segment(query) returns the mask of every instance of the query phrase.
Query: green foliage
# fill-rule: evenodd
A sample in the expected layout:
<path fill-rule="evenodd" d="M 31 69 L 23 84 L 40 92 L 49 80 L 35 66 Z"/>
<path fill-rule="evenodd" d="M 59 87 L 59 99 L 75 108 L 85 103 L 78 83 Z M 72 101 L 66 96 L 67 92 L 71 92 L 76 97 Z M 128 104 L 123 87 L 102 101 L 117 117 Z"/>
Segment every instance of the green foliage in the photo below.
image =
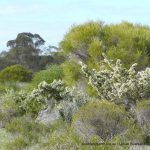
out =
<path fill-rule="evenodd" d="M 6 131 L 12 134 L 12 140 L 8 143 L 7 144 L 7 148 L 10 149 L 15 149 L 15 148 L 20 150 L 21 149 L 27 148 L 28 149 L 32 148 L 39 149 L 37 148 L 44 149 L 45 147 L 45 145 L 47 145 L 49 138 L 54 138 L 53 133 L 55 136 L 55 134 L 60 132 L 61 134 L 60 130 L 64 131 L 66 129 L 67 125 L 61 120 L 59 120 L 52 124 L 48 125 L 41 124 L 29 117 L 25 116 L 23 117 L 18 117 L 11 120 L 11 122 L 6 125 Z M 34 147 L 37 146 L 36 148 Z M 57 143 L 57 140 L 56 141 Z"/>
<path fill-rule="evenodd" d="M 61 115 L 64 119 L 70 121 L 73 113 L 75 113 L 78 109 L 81 106 L 85 103 L 87 99 L 86 98 L 87 96 L 79 91 L 75 90 L 75 88 L 70 88 L 65 85 L 63 81 L 59 80 L 54 80 L 53 82 L 49 84 L 44 81 L 39 84 L 38 87 L 30 92 L 22 91 L 24 90 L 20 91 L 9 90 L 2 96 L 3 104 L 6 110 L 10 110 L 16 114 L 22 115 L 28 113 L 32 115 L 34 117 L 36 117 L 39 112 L 43 109 L 44 109 L 48 107 L 51 109 L 55 108 L 54 107 L 58 108 Z"/>
<path fill-rule="evenodd" d="M 4 93 L 6 90 L 7 89 L 11 88 L 10 87 L 6 85 L 1 83 L 0 86 L 0 93 Z"/>
<path fill-rule="evenodd" d="M 146 52 L 149 53 L 149 46 L 148 42 L 150 39 L 149 34 L 150 36 L 150 32 L 149 27 L 137 24 L 134 24 L 126 22 L 122 22 L 122 23 L 114 25 L 106 25 L 104 31 L 105 29 L 106 37 L 106 42 L 108 46 L 116 46 L 122 48 L 128 49 L 133 51 L 138 49 Z"/>
<path fill-rule="evenodd" d="M 1 83 L 0 81 L 0 95 L 2 95 L 6 93 L 6 91 L 10 90 L 19 91 L 20 89 L 24 89 L 22 90 L 27 89 L 28 89 L 29 85 L 28 87 L 29 83 L 30 82 L 20 82 L 16 81 L 18 82 L 11 82 Z"/>
<path fill-rule="evenodd" d="M 6 149 L 6 145 L 8 141 L 9 139 L 10 141 L 10 137 L 9 132 L 8 134 L 4 128 L 1 128 L 0 131 L 0 150 L 5 150 Z"/>
<path fill-rule="evenodd" d="M 8 148 L 10 149 L 21 148 L 19 147 L 24 148 L 33 144 L 34 143 L 40 142 L 42 136 L 46 136 L 47 134 L 51 133 L 52 130 L 51 130 L 50 126 L 47 126 L 34 121 L 32 118 L 28 117 L 16 117 L 18 118 L 13 118 L 10 123 L 7 124 L 5 128 L 7 132 L 11 133 L 13 137 L 13 139 L 7 145 Z"/>
<path fill-rule="evenodd" d="M 27 142 L 25 138 L 24 140 L 24 138 L 20 136 L 21 137 L 14 138 L 16 139 L 6 145 L 7 150 L 20 150 L 26 148 L 28 145 L 28 140 Z"/>
<path fill-rule="evenodd" d="M 63 40 L 60 43 L 60 47 L 66 55 L 70 55 L 68 54 L 73 53 L 83 60 L 86 60 L 88 64 L 91 68 L 96 65 L 97 67 L 97 63 L 101 58 L 101 46 L 102 44 L 100 39 L 98 38 L 102 38 L 104 33 L 103 32 L 102 27 L 103 29 L 103 23 L 101 22 L 91 22 L 87 23 L 80 25 L 73 26 L 69 32 L 65 35 Z M 69 74 L 68 75 L 69 77 Z"/>
<path fill-rule="evenodd" d="M 60 49 L 56 48 L 57 51 L 53 51 L 53 49 L 50 53 L 50 55 L 51 55 L 53 59 L 53 63 L 56 64 L 62 64 L 65 60 L 66 59 L 63 53 L 58 50 Z"/>
<path fill-rule="evenodd" d="M 15 65 L 8 67 L 1 71 L 0 74 L 0 82 L 15 82 L 17 81 L 22 82 L 26 82 L 30 81 L 32 77 L 32 73 L 31 71 L 24 68 L 23 66 L 19 65 Z"/>
<path fill-rule="evenodd" d="M 65 90 L 67 90 L 64 83 L 62 82 L 64 81 L 58 80 L 59 81 L 55 80 L 52 83 L 48 84 L 48 83 L 44 81 L 39 84 L 37 89 L 35 89 L 32 91 L 30 96 L 28 97 L 35 98 L 40 98 L 40 96 L 42 100 L 42 97 L 45 101 L 46 102 L 48 103 L 51 108 L 52 108 L 58 103 L 63 100 L 63 99 L 66 95 L 67 97 L 68 91 Z"/>
<path fill-rule="evenodd" d="M 1 104 L 0 111 L 0 129 L 4 128 L 6 123 L 10 120 L 11 116 L 10 118 L 10 114 L 9 114 L 5 111 L 1 109 L 4 109 Z"/>
<path fill-rule="evenodd" d="M 23 91 L 19 91 L 19 92 L 12 90 L 8 90 L 7 92 L 3 94 L 2 98 L 3 106 L 5 109 L 5 110 L 9 112 L 9 111 L 14 113 L 14 114 L 18 113 L 16 114 L 20 114 L 22 115 L 26 113 L 25 103 L 24 105 L 27 95 L 28 94 Z"/>
<path fill-rule="evenodd" d="M 86 91 L 88 95 L 95 98 L 99 97 L 97 92 L 96 89 L 94 89 L 89 83 L 86 87 Z"/>
<path fill-rule="evenodd" d="M 101 60 L 103 60 L 102 56 L 102 52 L 105 52 L 110 58 L 115 60 L 117 59 L 121 59 L 126 67 L 128 67 L 135 62 L 139 64 L 138 69 L 144 68 L 145 66 L 149 66 L 150 58 L 150 53 L 149 49 L 150 45 L 150 29 L 147 27 L 141 25 L 124 22 L 115 25 L 109 24 L 111 25 L 104 24 L 100 22 L 90 22 L 80 25 L 73 26 L 69 32 L 65 35 L 63 40 L 60 42 L 60 46 L 63 51 L 67 56 L 69 52 L 70 53 L 73 53 L 77 55 L 81 59 L 85 61 L 89 68 L 97 68 L 100 66 L 98 65 Z"/>
<path fill-rule="evenodd" d="M 64 75 L 63 76 L 63 71 L 61 67 L 57 65 L 52 65 L 48 67 L 48 69 L 40 71 L 34 74 L 31 84 L 33 87 L 37 87 L 37 86 L 40 82 L 44 81 L 48 83 L 50 83 L 54 81 L 52 80 L 62 79 Z"/>
<path fill-rule="evenodd" d="M 101 31 L 102 23 L 96 22 L 97 23 L 91 22 L 86 24 L 75 26 L 73 26 L 71 30 L 66 34 L 63 40 L 64 41 L 61 41 L 60 45 L 61 49 L 62 47 L 65 53 L 69 53 L 71 51 L 76 51 L 78 49 L 87 48 L 88 45 L 91 41 L 94 38 L 102 34 Z"/>
<path fill-rule="evenodd" d="M 55 81 L 50 84 L 43 82 L 38 85 L 38 88 L 30 92 L 23 91 L 17 91 L 11 90 L 5 91 L 7 92 L 2 95 L 2 104 L 6 112 L 10 112 L 14 114 L 21 115 L 23 115 L 27 113 L 31 114 L 34 117 L 36 117 L 39 112 L 40 111 L 48 106 L 52 108 L 54 107 L 56 103 L 59 103 L 62 99 L 63 101 L 66 94 L 67 96 L 67 91 L 65 90 L 65 86 L 61 81 L 59 82 Z"/>
<path fill-rule="evenodd" d="M 73 61 L 67 61 L 63 63 L 62 66 L 64 73 L 64 78 L 63 78 L 66 84 L 69 85 L 74 85 L 78 79 L 79 79 L 81 75 L 80 71 L 80 67 L 79 64 L 78 64 Z"/>
<path fill-rule="evenodd" d="M 0 109 L 0 122 L 3 120 L 5 115 L 4 114 Z"/>
<path fill-rule="evenodd" d="M 32 72 L 19 65 L 15 65 L 8 67 L 0 72 L 0 90 L 1 94 L 0 109 L 0 126 L 5 127 L 6 132 L 11 134 L 12 138 L 7 145 L 7 150 L 34 149 L 40 149 L 44 150 L 53 149 L 79 149 L 84 150 L 89 149 L 121 149 L 118 143 L 135 142 L 149 144 L 150 114 L 150 100 L 143 100 L 150 97 L 150 68 L 145 68 L 149 66 L 150 58 L 150 28 L 145 26 L 124 22 L 114 25 L 107 25 L 100 22 L 89 22 L 84 24 L 73 26 L 60 43 L 61 52 L 52 52 L 50 57 L 45 56 L 39 56 L 39 46 L 45 42 L 38 34 L 24 33 L 19 34 L 15 40 L 11 40 L 6 44 L 11 48 L 9 52 L 0 53 L 1 57 L 0 61 L 2 65 L 7 66 L 11 64 L 21 64 L 27 68 L 36 70 L 40 67 L 44 68 L 47 61 L 51 56 L 53 63 L 58 64 L 49 66 L 45 69 L 35 73 L 31 83 L 25 90 L 17 90 L 26 87 L 20 82 L 27 82 L 31 80 Z M 41 124 L 35 119 L 41 110 L 48 107 L 51 111 L 56 108 L 63 120 L 58 120 L 52 124 L 48 125 Z M 104 142 L 111 142 L 118 144 L 112 147 L 108 145 L 94 146 L 82 146 L 83 142 L 90 142 L 95 143 Z M 91 101 L 91 98 L 80 90 L 87 90 L 90 96 L 100 99 Z M 115 63 L 104 56 L 103 51 L 110 58 L 117 62 Z M 78 61 L 82 61 L 82 70 L 82 74 Z M 135 62 L 138 62 L 139 66 L 135 68 Z M 87 85 L 87 78 L 89 81 L 89 85 Z M 72 84 L 76 86 L 71 88 Z M 11 88 L 15 90 L 6 90 Z M 52 46 L 51 48 L 58 49 Z M 10 60 L 6 63 L 5 60 Z M 120 60 L 118 58 L 122 60 L 122 65 Z M 35 42 L 33 39 L 36 37 Z M 2 132 L 3 135 L 7 134 Z M 131 111 L 133 114 L 131 117 Z"/>
<path fill-rule="evenodd" d="M 150 139 L 149 141 L 150 137 L 150 97 L 149 99 L 141 101 L 140 100 L 137 104 L 136 112 L 138 120 L 139 123 L 145 135 L 144 140 L 145 144 L 150 144 Z"/>
<path fill-rule="evenodd" d="M 139 110 L 139 111 L 143 109 L 146 110 L 148 110 L 150 107 L 150 98 L 142 101 L 139 101 L 137 104 L 137 110 Z"/>
<path fill-rule="evenodd" d="M 47 150 L 51 149 L 52 150 L 57 150 L 55 149 L 59 150 L 66 149 L 64 150 L 75 149 L 81 149 L 81 144 L 82 144 L 79 137 L 73 134 L 69 133 L 69 131 L 65 132 L 67 133 L 63 132 L 65 133 L 56 133 L 52 134 L 52 136 L 48 139 L 48 143 L 47 141 L 42 148 L 43 150 Z"/>
<path fill-rule="evenodd" d="M 38 54 L 39 50 L 37 48 L 45 43 L 45 42 L 40 35 L 36 34 L 29 33 L 25 32 L 21 33 L 19 33 L 16 38 L 15 40 L 11 40 L 7 42 L 7 46 L 12 48 L 17 47 L 29 48 L 33 48 L 36 54 L 37 52 Z M 31 54 L 33 52 L 32 50 Z"/>
<path fill-rule="evenodd" d="M 42 124 L 38 124 L 40 123 L 34 121 L 34 120 L 29 117 L 24 117 L 26 116 L 22 117 L 13 118 L 10 123 L 7 124 L 5 128 L 8 132 L 16 134 L 18 134 L 18 133 L 23 135 L 25 136 L 29 136 L 28 139 L 29 137 L 31 141 L 32 140 L 38 140 L 35 138 L 32 139 L 32 134 L 31 137 L 28 135 L 30 135 L 30 132 L 32 132 L 38 135 L 39 134 L 41 133 L 44 134 L 43 132 L 45 132 L 49 130 L 50 129 L 46 128 L 48 127 Z"/>
<path fill-rule="evenodd" d="M 101 99 L 112 101 L 116 103 L 117 104 L 125 104 L 127 110 L 131 110 L 130 109 L 132 105 L 136 105 L 136 101 L 139 99 L 142 99 L 150 93 L 150 68 L 146 68 L 144 71 L 140 71 L 138 73 L 134 67 L 138 64 L 133 64 L 130 68 L 130 69 L 123 68 L 120 60 L 117 60 L 115 64 L 114 64 L 112 60 L 108 60 L 106 56 L 104 54 L 104 63 L 106 64 L 101 65 L 99 72 L 94 69 L 92 71 L 85 65 L 81 63 L 82 67 L 82 70 L 88 79 L 93 88 L 96 89 Z"/>
<path fill-rule="evenodd" d="M 54 80 L 53 82 L 49 84 L 44 81 L 39 84 L 37 89 L 34 89 L 28 97 L 27 102 L 26 100 L 27 108 L 27 113 L 28 111 L 28 107 L 31 101 L 31 112 L 33 110 L 39 107 L 38 106 L 42 106 L 39 104 L 44 104 L 49 106 L 50 109 L 52 109 L 55 107 L 59 110 L 60 114 L 65 121 L 71 121 L 72 117 L 72 116 L 78 109 L 80 107 L 87 102 L 87 95 L 84 94 L 79 91 L 75 90 L 75 88 L 70 88 L 65 85 L 63 81 L 59 80 Z M 33 105 L 32 105 L 34 101 L 35 99 L 36 105 Z M 34 109 L 34 107 L 36 108 Z M 33 108 L 32 107 L 33 106 Z"/>
<path fill-rule="evenodd" d="M 14 114 L 14 116 L 19 115 L 19 116 L 28 113 L 32 114 L 35 117 L 38 113 L 39 111 L 45 108 L 45 104 L 44 99 L 43 97 L 33 97 L 32 98 L 31 93 L 28 93 L 22 90 L 22 91 L 7 90 L 7 92 L 2 95 L 2 104 L 4 109 L 8 115 Z"/>
<path fill-rule="evenodd" d="M 59 63 L 63 61 L 63 58 L 58 56 L 54 56 L 43 54 L 45 55 L 41 55 L 42 51 L 40 48 L 45 42 L 42 37 L 39 36 L 41 35 L 29 33 L 23 32 L 24 33 L 19 33 L 15 39 L 7 42 L 7 47 L 11 48 L 7 51 L 8 52 L 4 51 L 1 53 L 0 54 L 0 70 L 1 70 L 11 65 L 18 64 L 22 65 L 23 66 L 28 69 L 30 69 L 33 71 L 37 71 L 43 69 L 45 69 L 46 65 L 53 63 L 55 64 Z"/>
<path fill-rule="evenodd" d="M 99 136 L 102 142 L 103 141 L 113 140 L 114 137 L 119 136 L 125 136 L 125 135 L 129 128 L 131 128 L 133 125 L 133 120 L 131 119 L 129 119 L 128 114 L 125 110 L 124 107 L 113 104 L 115 103 L 106 102 L 108 101 L 103 101 L 93 100 L 81 108 L 79 112 L 74 116 L 72 126 L 72 130 L 81 137 L 84 141 L 89 142 L 90 138 L 93 136 Z"/>
<path fill-rule="evenodd" d="M 102 51 L 103 53 L 102 46 L 102 41 L 101 43 L 100 39 L 96 38 L 94 38 L 91 42 L 87 50 L 88 51 L 89 59 L 88 57 L 87 63 L 90 69 L 91 68 L 98 68 L 99 66 L 99 62 L 103 59 L 102 56 Z"/>
<path fill-rule="evenodd" d="M 78 60 L 84 62 L 90 69 L 94 69 L 98 70 L 101 65 L 103 58 L 102 53 L 105 53 L 109 58 L 114 60 L 121 59 L 123 67 L 129 68 L 134 63 L 138 63 L 137 70 L 141 70 L 148 66 L 150 61 L 150 54 L 149 50 L 150 44 L 150 29 L 147 27 L 141 25 L 128 23 L 127 22 L 123 22 L 119 24 L 106 24 L 96 21 L 98 22 L 88 22 L 80 25 L 76 25 L 71 28 L 66 34 L 63 39 L 60 43 L 60 48 L 68 60 L 63 64 L 64 73 L 65 75 L 64 79 L 66 84 L 70 85 L 74 85 L 81 80 L 84 80 L 84 78 L 78 67 Z M 85 81 L 85 86 L 88 92 L 91 96 L 94 91 L 92 92 Z"/>
<path fill-rule="evenodd" d="M 25 109 L 26 113 L 32 115 L 33 118 L 37 117 L 38 113 L 42 110 L 46 108 L 47 105 L 46 104 L 43 97 L 39 96 L 40 97 L 31 97 L 29 94 L 27 98 L 26 97 L 25 105 Z"/>
<path fill-rule="evenodd" d="M 122 60 L 122 65 L 123 63 L 124 67 L 129 68 L 132 63 L 138 62 L 138 66 L 137 67 L 138 69 L 142 69 L 145 68 L 146 64 L 148 65 L 148 59 L 149 59 L 148 55 L 143 52 L 139 50 L 135 51 L 129 51 L 122 48 L 122 49 L 115 48 L 111 48 L 107 53 L 107 55 L 108 57 L 113 59 L 115 61 L 118 59 Z"/>
<path fill-rule="evenodd" d="M 145 67 L 149 65 L 150 56 L 149 53 L 149 48 L 150 34 L 150 30 L 148 27 L 136 24 L 134 24 L 126 22 L 122 22 L 122 23 L 114 25 L 106 25 L 104 29 L 105 34 L 105 38 L 104 42 L 108 49 L 107 52 L 110 58 L 115 60 L 117 59 L 121 59 L 126 67 L 128 67 L 135 62 L 139 64 L 139 66 L 138 66 L 140 69 Z"/>

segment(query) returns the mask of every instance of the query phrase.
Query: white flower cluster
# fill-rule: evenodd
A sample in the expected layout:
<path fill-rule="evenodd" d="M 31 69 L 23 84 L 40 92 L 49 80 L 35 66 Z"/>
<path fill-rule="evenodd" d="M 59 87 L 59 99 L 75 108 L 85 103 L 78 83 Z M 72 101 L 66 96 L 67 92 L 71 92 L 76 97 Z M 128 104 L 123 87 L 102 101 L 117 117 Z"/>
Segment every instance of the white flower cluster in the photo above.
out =
<path fill-rule="evenodd" d="M 72 117 L 72 116 L 79 108 L 80 107 L 87 102 L 87 96 L 79 91 L 76 90 L 76 88 L 72 88 L 66 87 L 63 81 L 61 80 L 54 80 L 53 82 L 49 84 L 44 81 L 39 84 L 38 87 L 29 93 L 21 91 L 17 92 L 16 92 L 12 90 L 8 91 L 3 99 L 8 99 L 8 101 L 12 101 L 16 104 L 13 104 L 17 106 L 24 112 L 34 112 L 38 113 L 39 111 L 48 107 L 51 109 L 55 108 L 54 107 L 58 109 L 64 120 L 70 121 Z"/>
<path fill-rule="evenodd" d="M 82 67 L 82 70 L 89 79 L 89 84 L 91 84 L 97 91 L 101 99 L 106 100 L 113 101 L 116 103 L 123 103 L 127 100 L 131 103 L 144 98 L 146 96 L 150 94 L 150 68 L 146 68 L 144 71 L 136 72 L 135 68 L 137 64 L 133 64 L 130 68 L 130 69 L 123 68 L 120 60 L 117 60 L 115 64 L 112 63 L 112 60 L 108 60 L 106 56 L 103 53 L 104 59 L 104 64 L 100 67 L 100 71 L 96 71 L 95 69 L 91 70 L 88 69 L 87 65 L 81 63 Z"/>
<path fill-rule="evenodd" d="M 56 107 L 59 111 L 64 119 L 68 121 L 70 121 L 72 117 L 72 116 L 78 109 L 80 107 L 87 102 L 87 98 L 83 93 L 79 93 L 81 92 L 75 90 L 75 88 L 70 88 L 65 86 L 64 82 L 60 80 L 55 80 L 50 84 L 49 84 L 44 81 L 39 84 L 37 89 L 33 90 L 30 97 L 35 98 L 42 99 L 40 98 L 44 99 L 45 103 L 48 104 L 49 108 L 53 108 Z"/>

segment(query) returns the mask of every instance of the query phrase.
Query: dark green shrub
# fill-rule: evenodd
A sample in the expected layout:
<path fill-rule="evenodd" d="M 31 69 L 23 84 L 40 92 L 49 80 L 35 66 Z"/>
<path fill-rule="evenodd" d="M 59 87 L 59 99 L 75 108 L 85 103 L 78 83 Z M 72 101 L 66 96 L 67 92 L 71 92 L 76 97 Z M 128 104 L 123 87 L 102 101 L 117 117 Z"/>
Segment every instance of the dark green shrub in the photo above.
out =
<path fill-rule="evenodd" d="M 6 150 L 6 145 L 10 139 L 10 136 L 8 132 L 6 132 L 5 128 L 0 128 L 0 150 Z"/>
<path fill-rule="evenodd" d="M 138 121 L 145 135 L 144 140 L 145 144 L 150 144 L 150 99 L 146 99 L 148 100 L 144 100 L 137 103 L 137 105 L 136 112 Z"/>
<path fill-rule="evenodd" d="M 122 107 L 106 101 L 92 101 L 81 108 L 81 110 L 75 115 L 73 119 L 72 128 L 73 132 L 74 132 L 84 139 L 84 141 L 89 142 L 90 138 L 94 137 L 92 136 L 96 136 L 103 140 L 104 141 L 108 141 L 112 140 L 117 136 L 123 136 L 122 139 L 125 139 L 127 135 L 126 135 L 130 128 L 131 128 L 135 125 L 134 124 L 133 120 L 128 118 L 128 113 L 125 111 L 124 107 Z M 132 140 L 137 138 L 135 135 L 133 135 Z M 130 141 L 130 139 L 126 139 L 126 143 L 128 141 Z"/>
<path fill-rule="evenodd" d="M 61 120 L 57 120 L 54 124 L 47 124 L 47 125 L 39 123 L 28 116 L 29 117 L 25 116 L 24 117 L 20 117 L 14 118 L 5 126 L 7 132 L 12 134 L 13 137 L 11 141 L 7 144 L 7 148 L 9 149 L 13 149 L 20 150 L 27 147 L 33 147 L 37 144 L 42 150 L 45 148 L 43 147 L 41 148 L 42 145 L 46 145 L 44 144 L 47 143 L 48 138 L 53 136 L 51 135 L 57 131 L 62 130 L 60 133 L 64 130 L 65 132 L 66 126 L 65 128 L 66 124 Z M 57 140 L 56 141 L 57 143 Z"/>
<path fill-rule="evenodd" d="M 41 97 L 40 95 L 36 97 L 28 97 L 28 98 L 25 103 L 25 108 L 26 106 L 25 110 L 26 108 L 26 113 L 28 113 L 34 117 L 34 118 L 37 117 L 38 113 L 42 110 L 45 109 L 46 105 L 47 106 L 45 102 L 44 101 L 44 97 Z"/>
<path fill-rule="evenodd" d="M 5 110 L 5 112 L 9 114 L 11 112 L 12 114 L 12 112 L 16 115 L 23 115 L 27 113 L 31 114 L 34 117 L 36 117 L 40 110 L 45 109 L 46 104 L 45 103 L 45 99 L 41 94 L 34 96 L 34 94 L 26 92 L 27 91 L 21 90 L 22 91 L 7 90 L 7 92 L 3 93 L 2 98 L 2 103 Z"/>
<path fill-rule="evenodd" d="M 69 149 L 76 150 L 81 149 L 81 146 L 82 144 L 79 137 L 66 131 L 67 132 L 57 133 L 52 134 L 48 140 L 49 141 L 45 143 L 42 148 L 44 150 L 71 150 Z"/>
<path fill-rule="evenodd" d="M 49 133 L 50 132 L 51 132 L 50 126 L 47 126 L 43 124 L 41 124 L 37 122 L 30 117 L 25 117 L 26 116 L 22 117 L 17 117 L 12 119 L 5 127 L 6 131 L 12 133 L 13 136 L 19 135 L 22 136 L 27 139 L 32 143 L 33 142 L 38 142 L 41 135 L 42 136 L 43 136 Z"/>
<path fill-rule="evenodd" d="M 36 87 L 37 87 L 37 85 L 43 81 L 47 81 L 45 82 L 49 83 L 53 82 L 54 79 L 62 79 L 63 77 L 63 71 L 61 67 L 57 65 L 51 65 L 53 66 L 49 66 L 49 67 L 47 70 L 43 70 L 38 72 L 34 74 L 31 84 L 31 86 Z"/>
<path fill-rule="evenodd" d="M 6 90 L 6 89 L 10 88 L 9 87 L 3 84 L 0 84 L 0 93 L 4 93 Z"/>
<path fill-rule="evenodd" d="M 51 132 L 51 125 L 48 125 L 48 126 L 37 122 L 29 116 L 24 116 L 22 117 L 18 117 L 14 118 L 10 121 L 11 122 L 7 124 L 5 128 L 8 132 L 15 134 L 20 134 L 25 136 L 29 138 L 29 136 L 28 136 L 30 133 L 34 133 L 38 135 L 44 135 L 49 132 Z M 32 140 L 36 139 L 34 138 L 32 139 L 30 140 Z M 53 128 L 54 130 L 54 127 Z"/>
<path fill-rule="evenodd" d="M 7 82 L 5 83 L 0 83 L 0 94 L 2 95 L 8 90 L 12 90 L 12 89 L 16 91 L 19 91 L 21 89 L 26 89 L 26 86 L 27 88 L 29 83 L 25 82 Z"/>
<path fill-rule="evenodd" d="M 8 67 L 1 71 L 0 74 L 0 82 L 18 82 L 16 81 L 21 82 L 27 82 L 31 80 L 32 76 L 32 72 L 29 70 L 20 65 L 15 65 Z"/>
<path fill-rule="evenodd" d="M 4 118 L 4 114 L 0 109 L 0 120 L 1 122 Z"/>
<path fill-rule="evenodd" d="M 23 137 L 20 136 L 20 137 L 15 138 L 14 140 L 9 143 L 8 142 L 6 146 L 7 150 L 21 150 L 28 146 L 29 146 L 29 141 L 28 141 Z"/>
<path fill-rule="evenodd" d="M 7 117 L 5 113 L 1 111 L 3 110 L 0 109 L 0 130 L 3 126 L 4 128 L 4 125 L 6 121 L 6 117 Z"/>

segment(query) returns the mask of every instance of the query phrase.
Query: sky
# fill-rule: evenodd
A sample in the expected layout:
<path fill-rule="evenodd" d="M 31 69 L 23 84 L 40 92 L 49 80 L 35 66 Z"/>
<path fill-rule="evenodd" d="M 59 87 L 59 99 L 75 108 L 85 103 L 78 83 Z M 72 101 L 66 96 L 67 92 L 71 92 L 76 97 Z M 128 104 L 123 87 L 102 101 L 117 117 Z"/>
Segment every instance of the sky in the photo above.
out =
<path fill-rule="evenodd" d="M 92 20 L 95 21 L 102 21 L 106 23 L 118 23 L 122 21 L 128 21 L 134 23 L 138 23 L 146 25 L 150 25 L 150 0 L 0 0 L 0 51 L 8 49 L 6 47 L 7 40 L 15 39 L 18 33 L 25 32 L 37 33 L 46 41 L 46 45 L 53 45 L 57 46 L 59 42 L 63 39 L 63 37 L 71 27 L 72 25 L 84 23 Z"/>

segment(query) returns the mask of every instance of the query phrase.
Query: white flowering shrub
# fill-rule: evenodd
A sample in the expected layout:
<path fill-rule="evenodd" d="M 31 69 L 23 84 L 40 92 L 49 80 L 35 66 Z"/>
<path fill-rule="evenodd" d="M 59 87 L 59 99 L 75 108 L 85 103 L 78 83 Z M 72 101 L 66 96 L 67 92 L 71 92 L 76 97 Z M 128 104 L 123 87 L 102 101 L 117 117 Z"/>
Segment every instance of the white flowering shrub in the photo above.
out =
<path fill-rule="evenodd" d="M 126 108 L 130 108 L 132 104 L 136 105 L 136 100 L 139 100 L 144 98 L 145 97 L 150 96 L 150 68 L 147 68 L 143 71 L 141 71 L 137 72 L 135 68 L 137 64 L 133 64 L 130 68 L 131 69 L 127 69 L 123 67 L 120 60 L 117 60 L 115 64 L 114 64 L 112 60 L 108 60 L 106 56 L 103 53 L 104 59 L 105 57 L 103 65 L 100 66 L 100 70 L 98 71 L 94 69 L 93 70 L 89 70 L 86 64 L 81 63 L 82 67 L 82 70 L 86 76 L 89 80 L 89 84 L 91 84 L 93 88 L 95 88 L 97 91 L 99 95 L 102 100 L 106 100 L 114 102 L 117 104 L 121 104 L 122 103 L 126 105 Z"/>
<path fill-rule="evenodd" d="M 29 99 L 33 99 L 36 98 L 36 99 L 38 98 L 40 102 L 41 100 L 45 103 L 46 103 L 52 108 L 60 101 L 64 98 L 63 97 L 67 94 L 67 91 L 64 84 L 61 80 L 56 81 L 55 79 L 52 83 L 48 84 L 48 83 L 44 81 L 39 84 L 37 89 L 35 89 L 32 91 Z"/>
<path fill-rule="evenodd" d="M 36 97 L 40 98 L 42 95 L 42 97 L 44 101 L 51 109 L 55 107 L 59 110 L 60 114 L 63 118 L 63 119 L 67 121 L 71 121 L 72 117 L 72 116 L 79 108 L 80 107 L 87 102 L 87 96 L 73 88 L 66 87 L 63 81 L 59 80 L 54 80 L 53 82 L 49 84 L 45 82 L 42 82 L 39 84 L 37 89 L 32 91 L 31 96 L 32 97 Z"/>
<path fill-rule="evenodd" d="M 55 108 L 54 107 L 59 110 L 60 114 L 63 118 L 63 119 L 67 121 L 71 121 L 72 117 L 72 116 L 79 108 L 80 107 L 87 102 L 87 96 L 74 88 L 70 88 L 66 86 L 65 85 L 63 81 L 59 80 L 54 80 L 53 82 L 49 84 L 44 81 L 39 84 L 38 87 L 29 93 L 22 91 L 16 92 L 11 90 L 6 93 L 3 97 L 5 105 L 7 105 L 6 107 L 10 108 L 22 114 L 29 113 L 36 117 L 39 112 L 44 109 L 48 107 L 51 109 Z"/>

